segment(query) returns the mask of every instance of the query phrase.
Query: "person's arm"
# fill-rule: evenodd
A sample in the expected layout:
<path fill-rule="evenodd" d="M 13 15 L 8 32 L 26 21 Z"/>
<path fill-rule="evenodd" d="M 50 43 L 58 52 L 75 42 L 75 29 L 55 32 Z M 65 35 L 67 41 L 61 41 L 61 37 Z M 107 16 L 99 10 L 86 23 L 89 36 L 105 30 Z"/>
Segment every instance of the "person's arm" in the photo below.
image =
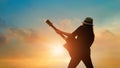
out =
<path fill-rule="evenodd" d="M 72 33 L 68 33 L 57 29 L 56 31 L 58 34 L 62 34 L 66 36 L 70 36 Z"/>

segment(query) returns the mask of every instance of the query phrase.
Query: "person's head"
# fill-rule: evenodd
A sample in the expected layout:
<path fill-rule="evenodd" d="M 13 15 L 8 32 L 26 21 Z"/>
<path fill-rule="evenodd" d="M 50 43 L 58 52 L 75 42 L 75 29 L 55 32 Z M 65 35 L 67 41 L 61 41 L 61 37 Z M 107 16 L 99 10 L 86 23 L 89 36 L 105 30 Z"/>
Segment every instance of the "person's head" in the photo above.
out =
<path fill-rule="evenodd" d="M 93 19 L 90 17 L 86 17 L 84 21 L 83 20 L 83 25 L 93 25 Z"/>

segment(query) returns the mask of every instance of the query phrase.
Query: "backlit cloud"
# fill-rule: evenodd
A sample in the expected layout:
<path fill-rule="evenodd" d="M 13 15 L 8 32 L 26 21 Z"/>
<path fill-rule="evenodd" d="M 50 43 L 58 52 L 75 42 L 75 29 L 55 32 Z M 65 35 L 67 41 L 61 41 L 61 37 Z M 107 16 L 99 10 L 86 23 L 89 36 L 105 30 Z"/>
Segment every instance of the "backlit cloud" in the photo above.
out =
<path fill-rule="evenodd" d="M 113 67 L 119 68 L 120 67 L 118 63 L 120 63 L 119 59 L 120 60 L 119 56 L 120 58 L 119 52 L 120 54 L 120 49 L 119 51 L 120 45 L 120 34 L 117 34 L 111 31 L 112 30 L 105 29 L 103 30 L 100 31 L 102 32 L 96 33 L 96 36 L 94 44 L 92 47 L 93 51 L 93 56 L 95 60 L 95 62 L 96 62 L 98 63 L 94 63 L 96 67 L 101 68 L 105 68 L 109 67 L 110 68 L 115 68 Z M 95 55 L 99 55 L 100 56 L 95 56 Z"/>
<path fill-rule="evenodd" d="M 0 33 L 0 45 L 3 45 L 7 43 L 8 41 L 7 35 L 6 37 L 4 34 Z"/>
<path fill-rule="evenodd" d="M 9 28 L 8 31 L 10 36 L 16 38 L 17 41 L 17 39 L 23 41 L 27 43 L 34 43 L 41 42 L 45 40 L 45 37 L 44 37 L 39 33 L 36 31 L 32 29 L 27 29 L 13 28 Z"/>

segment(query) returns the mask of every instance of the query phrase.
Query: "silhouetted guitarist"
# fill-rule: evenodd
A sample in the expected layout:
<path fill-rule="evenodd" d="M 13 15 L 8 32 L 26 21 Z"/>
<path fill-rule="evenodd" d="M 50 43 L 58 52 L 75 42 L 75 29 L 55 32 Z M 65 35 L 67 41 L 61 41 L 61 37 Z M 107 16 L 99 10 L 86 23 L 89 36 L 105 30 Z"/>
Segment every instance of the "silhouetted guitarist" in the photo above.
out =
<path fill-rule="evenodd" d="M 90 48 L 94 40 L 93 24 L 93 19 L 89 17 L 87 17 L 83 22 L 83 24 L 78 27 L 75 31 L 71 33 L 67 33 L 57 29 L 56 31 L 58 34 L 68 36 L 68 39 L 70 36 L 70 40 L 75 39 L 72 41 L 70 41 L 72 43 L 68 43 L 70 42 L 68 41 L 66 47 L 70 49 L 67 49 L 69 53 L 71 58 L 68 68 L 76 68 L 80 61 L 84 61 L 83 62 L 87 68 L 93 68 L 93 66 L 90 55 Z"/>

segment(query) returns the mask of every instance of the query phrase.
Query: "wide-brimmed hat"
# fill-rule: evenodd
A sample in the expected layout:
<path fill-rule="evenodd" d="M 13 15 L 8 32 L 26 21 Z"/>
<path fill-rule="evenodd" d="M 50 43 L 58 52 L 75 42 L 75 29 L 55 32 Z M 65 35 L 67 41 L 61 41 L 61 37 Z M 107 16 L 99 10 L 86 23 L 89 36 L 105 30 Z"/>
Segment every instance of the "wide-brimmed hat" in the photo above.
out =
<path fill-rule="evenodd" d="M 84 21 L 83 20 L 83 24 L 88 25 L 93 25 L 93 19 L 90 17 L 86 17 Z"/>

